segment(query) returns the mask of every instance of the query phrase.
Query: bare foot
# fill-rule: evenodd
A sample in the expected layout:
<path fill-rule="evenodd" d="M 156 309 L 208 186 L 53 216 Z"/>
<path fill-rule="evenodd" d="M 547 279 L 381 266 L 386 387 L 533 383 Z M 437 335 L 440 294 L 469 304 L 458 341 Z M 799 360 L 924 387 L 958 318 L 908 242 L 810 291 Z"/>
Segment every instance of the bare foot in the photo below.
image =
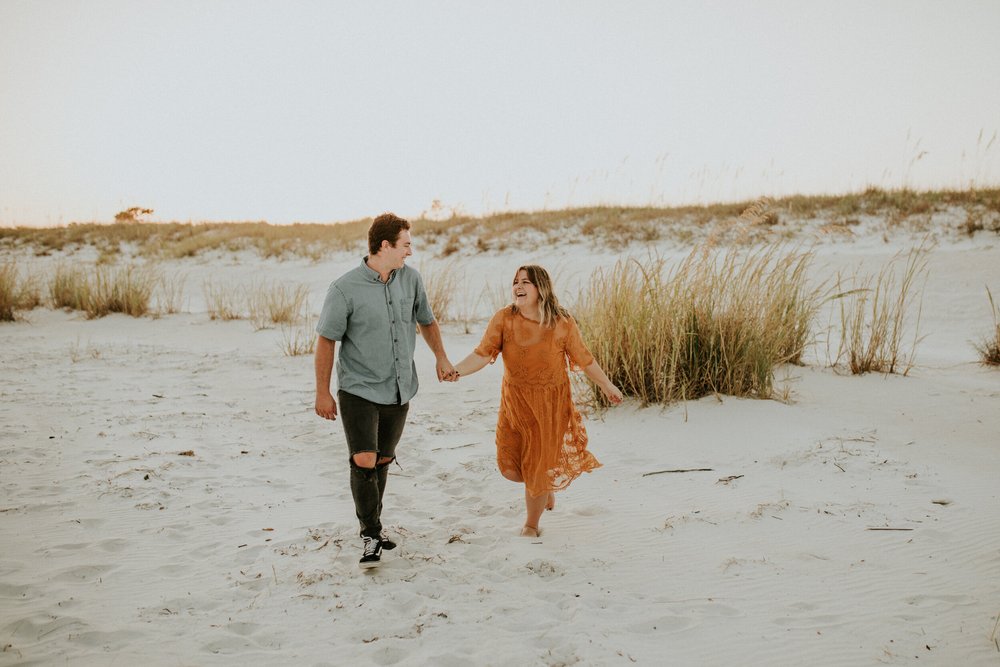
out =
<path fill-rule="evenodd" d="M 540 537 L 540 531 L 538 528 L 525 525 L 521 531 L 520 536 L 525 537 Z"/>
<path fill-rule="evenodd" d="M 549 492 L 547 497 L 546 506 L 545 506 L 547 510 L 553 510 L 556 505 L 554 492 Z"/>

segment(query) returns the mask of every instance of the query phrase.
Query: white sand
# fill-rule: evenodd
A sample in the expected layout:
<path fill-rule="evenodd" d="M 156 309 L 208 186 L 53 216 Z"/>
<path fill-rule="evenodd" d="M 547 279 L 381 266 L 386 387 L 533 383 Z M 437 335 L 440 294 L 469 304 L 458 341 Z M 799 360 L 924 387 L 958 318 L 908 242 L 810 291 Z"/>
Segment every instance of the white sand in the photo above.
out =
<path fill-rule="evenodd" d="M 493 433 L 501 373 L 500 364 L 453 385 L 434 382 L 432 355 L 417 341 L 422 388 L 414 402 L 382 518 L 401 544 L 376 570 L 362 572 L 341 427 L 314 416 L 312 357 L 283 357 L 278 330 L 253 331 L 247 321 L 210 322 L 201 295 L 202 279 L 243 282 L 262 277 L 309 284 L 317 312 L 327 283 L 358 260 L 350 253 L 326 261 L 190 260 L 165 267 L 187 275 L 186 313 L 156 319 L 113 316 L 88 322 L 81 314 L 37 309 L 27 322 L 0 325 L 0 648 L 0 664 L 102 665 L 327 664 L 430 665 L 758 665 L 998 665 L 1000 649 L 992 639 L 1000 607 L 1000 371 L 979 367 L 971 344 L 991 326 L 984 284 L 1000 296 L 1000 242 L 982 235 L 974 240 L 945 240 L 932 254 L 916 368 L 909 376 L 843 376 L 824 366 L 822 344 L 810 366 L 778 370 L 792 388 L 793 403 L 715 397 L 659 409 L 627 404 L 588 421 L 592 449 L 605 466 L 575 482 L 544 517 L 542 539 L 521 539 L 523 492 L 495 471 Z M 562 276 L 562 288 L 617 258 L 579 245 L 557 250 L 538 244 L 529 252 L 464 259 L 470 285 L 483 276 L 503 286 L 524 259 L 546 263 Z M 875 268 L 910 241 L 874 238 L 822 245 L 815 264 L 818 279 L 837 269 Z M 466 334 L 460 324 L 446 325 L 446 346 L 454 362 L 472 350 L 484 324 Z M 678 468 L 711 468 L 705 472 L 646 474 Z"/>

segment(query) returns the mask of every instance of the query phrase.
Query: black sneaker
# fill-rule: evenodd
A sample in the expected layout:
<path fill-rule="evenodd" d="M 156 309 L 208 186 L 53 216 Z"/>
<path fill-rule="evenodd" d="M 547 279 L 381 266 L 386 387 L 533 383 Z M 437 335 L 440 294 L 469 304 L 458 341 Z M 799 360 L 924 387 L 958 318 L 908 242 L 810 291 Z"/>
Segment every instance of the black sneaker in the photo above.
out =
<path fill-rule="evenodd" d="M 381 544 L 381 548 L 385 550 L 392 550 L 396 548 L 397 544 L 389 538 L 384 530 L 382 530 L 379 537 L 379 540 Z"/>
<path fill-rule="evenodd" d="M 380 564 L 382 546 L 381 541 L 377 538 L 363 537 L 364 545 L 363 554 L 359 562 L 359 568 L 366 569 L 376 567 Z"/>

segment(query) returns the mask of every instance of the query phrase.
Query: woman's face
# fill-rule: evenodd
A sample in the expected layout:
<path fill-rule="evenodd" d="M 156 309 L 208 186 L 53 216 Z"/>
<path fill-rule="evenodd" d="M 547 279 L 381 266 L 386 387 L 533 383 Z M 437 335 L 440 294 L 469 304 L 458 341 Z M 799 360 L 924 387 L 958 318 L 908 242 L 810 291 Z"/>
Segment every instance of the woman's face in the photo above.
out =
<path fill-rule="evenodd" d="M 512 294 L 514 304 L 520 309 L 526 308 L 530 310 L 538 306 L 539 298 L 539 293 L 536 286 L 529 280 L 527 272 L 522 269 L 517 274 L 512 285 Z"/>

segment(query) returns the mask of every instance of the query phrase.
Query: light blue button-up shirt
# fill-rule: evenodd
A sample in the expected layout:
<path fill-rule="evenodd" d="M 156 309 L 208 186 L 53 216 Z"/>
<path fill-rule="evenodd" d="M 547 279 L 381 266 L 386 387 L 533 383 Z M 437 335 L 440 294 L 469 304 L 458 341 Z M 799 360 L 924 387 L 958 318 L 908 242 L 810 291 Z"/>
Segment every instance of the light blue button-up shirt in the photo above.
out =
<path fill-rule="evenodd" d="M 360 266 L 346 273 L 330 284 L 316 330 L 319 335 L 339 343 L 339 352 L 336 367 L 338 388 L 376 403 L 387 405 L 407 402 L 417 393 L 418 381 L 414 359 L 416 324 L 428 325 L 435 321 L 419 272 L 405 265 L 391 273 L 386 283 L 381 282 L 378 272 L 368 267 L 365 256 Z"/>

